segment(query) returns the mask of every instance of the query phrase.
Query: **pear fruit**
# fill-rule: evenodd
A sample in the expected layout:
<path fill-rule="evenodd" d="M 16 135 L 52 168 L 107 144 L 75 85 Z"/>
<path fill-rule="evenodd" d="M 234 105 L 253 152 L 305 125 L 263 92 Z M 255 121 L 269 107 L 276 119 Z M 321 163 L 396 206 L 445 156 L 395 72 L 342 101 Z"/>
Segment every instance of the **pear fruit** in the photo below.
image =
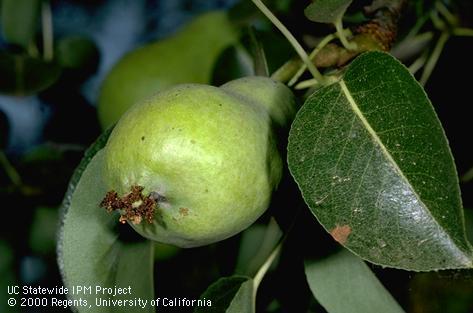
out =
<path fill-rule="evenodd" d="M 135 103 L 148 97 L 158 91 L 180 83 L 200 83 L 205 84 L 210 82 L 214 64 L 220 54 L 225 48 L 238 41 L 238 32 L 232 24 L 224 11 L 211 11 L 211 12 L 200 15 L 175 34 L 167 38 L 138 48 L 125 55 L 112 69 L 102 83 L 98 103 L 98 115 L 101 126 L 106 129 L 114 124 L 126 110 Z"/>
<path fill-rule="evenodd" d="M 268 208 L 272 194 L 281 179 L 283 166 L 274 130 L 278 126 L 286 124 L 294 116 L 295 102 L 292 92 L 284 85 L 262 77 L 248 77 L 229 82 L 219 88 L 201 84 L 182 84 L 160 92 L 148 99 L 133 106 L 119 121 L 113 130 L 105 147 L 104 181 L 109 189 L 102 202 L 102 207 L 120 212 L 122 222 L 128 222 L 139 233 L 146 238 L 182 247 L 196 247 L 223 240 L 247 228 Z"/>

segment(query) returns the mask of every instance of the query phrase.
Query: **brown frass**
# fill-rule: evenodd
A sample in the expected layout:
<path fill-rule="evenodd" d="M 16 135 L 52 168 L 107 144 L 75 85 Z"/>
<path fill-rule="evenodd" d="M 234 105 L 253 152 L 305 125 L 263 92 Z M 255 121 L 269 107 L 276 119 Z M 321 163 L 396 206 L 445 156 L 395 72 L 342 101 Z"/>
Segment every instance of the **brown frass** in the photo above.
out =
<path fill-rule="evenodd" d="M 149 223 L 153 222 L 155 211 L 157 204 L 155 197 L 149 196 L 144 196 L 142 192 L 145 188 L 141 186 L 132 186 L 130 192 L 121 198 L 116 191 L 108 191 L 99 206 L 104 208 L 109 212 L 117 210 L 121 214 L 119 221 L 122 223 L 129 221 L 135 224 L 140 224 L 143 218 Z"/>

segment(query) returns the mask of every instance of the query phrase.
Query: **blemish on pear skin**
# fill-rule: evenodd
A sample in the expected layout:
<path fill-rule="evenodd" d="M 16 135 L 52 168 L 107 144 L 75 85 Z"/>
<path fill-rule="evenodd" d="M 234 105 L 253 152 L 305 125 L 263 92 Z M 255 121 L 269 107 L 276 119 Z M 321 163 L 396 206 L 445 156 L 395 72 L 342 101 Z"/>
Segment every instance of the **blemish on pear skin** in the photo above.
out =
<path fill-rule="evenodd" d="M 136 225 L 141 223 L 144 218 L 150 224 L 153 222 L 155 210 L 157 204 L 156 200 L 148 196 L 144 196 L 141 192 L 145 189 L 140 186 L 132 186 L 129 193 L 122 197 L 118 196 L 117 192 L 113 191 L 108 191 L 99 206 L 105 208 L 109 213 L 116 210 L 120 212 L 120 217 L 119 222 L 124 223 L 129 221 Z"/>
<path fill-rule="evenodd" d="M 182 217 L 183 215 L 183 217 L 188 215 L 189 211 L 189 210 L 190 209 L 181 207 L 180 209 L 179 207 L 179 212 Z"/>
<path fill-rule="evenodd" d="M 337 226 L 330 231 L 330 235 L 334 238 L 334 240 L 343 245 L 344 244 L 346 243 L 348 238 L 352 231 L 351 227 L 348 225 L 335 225 Z"/>

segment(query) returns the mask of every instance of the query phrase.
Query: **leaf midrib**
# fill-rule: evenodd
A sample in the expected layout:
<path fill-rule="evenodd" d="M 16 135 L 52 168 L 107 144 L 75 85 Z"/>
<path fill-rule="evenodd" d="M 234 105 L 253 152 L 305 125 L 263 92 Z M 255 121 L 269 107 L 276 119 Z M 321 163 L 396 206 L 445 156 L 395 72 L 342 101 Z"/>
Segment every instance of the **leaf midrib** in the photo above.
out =
<path fill-rule="evenodd" d="M 359 118 L 363 125 L 375 142 L 381 149 L 382 152 L 402 179 L 407 182 L 416 198 L 419 202 L 424 210 L 446 235 L 455 248 L 457 250 L 469 261 L 465 265 L 469 267 L 473 267 L 473 261 L 470 256 L 470 255 L 458 247 L 456 243 L 451 236 L 431 213 L 425 205 L 423 201 L 417 192 L 412 186 L 408 178 L 407 178 L 381 140 L 374 129 L 373 129 L 368 121 L 365 117 L 352 96 L 344 80 L 340 79 L 339 83 L 342 91 L 355 115 Z"/>

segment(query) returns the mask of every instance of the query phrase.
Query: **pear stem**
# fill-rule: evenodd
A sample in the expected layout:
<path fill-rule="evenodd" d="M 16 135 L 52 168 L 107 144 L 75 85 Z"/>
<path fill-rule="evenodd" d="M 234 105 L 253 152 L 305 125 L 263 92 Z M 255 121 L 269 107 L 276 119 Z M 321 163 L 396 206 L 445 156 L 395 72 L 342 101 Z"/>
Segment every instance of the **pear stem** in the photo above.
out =
<path fill-rule="evenodd" d="M 455 36 L 465 36 L 472 37 L 473 35 L 473 29 L 467 28 L 458 27 L 458 28 L 453 29 L 453 31 L 452 31 Z"/>
<path fill-rule="evenodd" d="M 413 75 L 415 75 L 417 72 L 419 70 L 424 66 L 427 61 L 428 57 L 428 53 L 424 53 L 414 61 L 408 68 L 409 72 Z"/>
<path fill-rule="evenodd" d="M 312 60 L 314 60 L 317 54 L 328 44 L 333 40 L 340 37 L 340 33 L 336 32 L 338 33 L 333 33 L 326 36 L 320 41 L 314 50 L 310 53 L 309 58 Z M 292 86 L 299 80 L 300 76 L 304 73 L 307 68 L 306 64 L 302 64 L 296 74 L 292 77 L 288 83 L 288 86 Z M 342 30 L 342 32 L 345 35 L 351 34 L 351 31 L 348 29 Z"/>
<path fill-rule="evenodd" d="M 343 28 L 342 17 L 339 17 L 334 24 L 339 39 L 345 49 L 350 50 L 356 50 L 357 48 L 357 44 L 354 42 L 349 42 L 346 36 L 346 34 Z"/>
<path fill-rule="evenodd" d="M 273 25 L 277 27 L 290 43 L 293 47 L 302 60 L 306 65 L 308 69 L 315 79 L 322 84 L 326 81 L 323 76 L 317 69 L 314 65 L 309 58 L 306 52 L 300 44 L 292 34 L 277 18 L 263 3 L 262 1 L 258 0 L 251 0 L 258 8 L 273 24 Z"/>
<path fill-rule="evenodd" d="M 423 87 L 426 84 L 434 69 L 437 62 L 446 43 L 450 36 L 449 32 L 444 31 L 438 40 L 436 45 L 425 66 L 421 77 L 419 82 Z"/>
<path fill-rule="evenodd" d="M 256 296 L 258 288 L 262 280 L 275 259 L 279 254 L 281 251 L 282 245 L 284 241 L 285 240 L 281 240 L 278 244 L 265 262 L 260 268 L 256 274 L 253 279 L 253 299 L 256 299 Z M 255 301 L 253 301 L 253 305 L 255 305 Z M 255 308 L 253 308 L 253 313 L 255 310 Z"/>

